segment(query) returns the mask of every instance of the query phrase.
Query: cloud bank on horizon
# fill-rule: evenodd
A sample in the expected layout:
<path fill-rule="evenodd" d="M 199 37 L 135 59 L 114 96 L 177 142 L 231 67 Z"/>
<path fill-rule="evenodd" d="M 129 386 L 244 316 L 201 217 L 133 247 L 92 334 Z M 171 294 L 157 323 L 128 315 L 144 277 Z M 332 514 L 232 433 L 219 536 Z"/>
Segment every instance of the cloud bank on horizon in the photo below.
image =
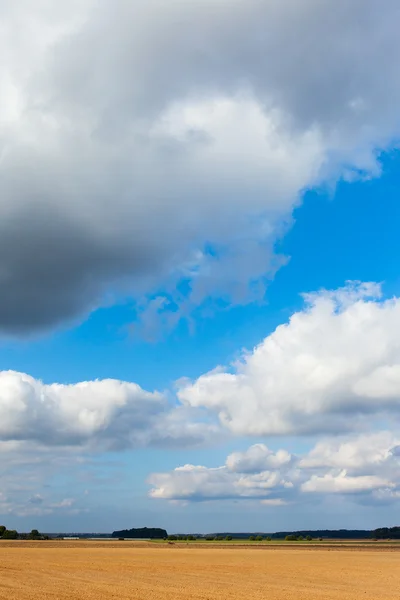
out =
<path fill-rule="evenodd" d="M 349 2 L 276 0 L 178 1 L 84 0 L 67 5 L 39 0 L 1 3 L 1 53 L 3 57 L 0 84 L 3 101 L 0 128 L 1 163 L 0 242 L 0 328 L 4 333 L 22 335 L 79 318 L 113 298 L 130 296 L 143 304 L 148 297 L 154 318 L 168 300 L 187 311 L 213 296 L 237 302 L 262 295 L 265 283 L 285 259 L 273 256 L 273 245 L 288 222 L 305 189 L 342 177 L 371 176 L 379 172 L 378 153 L 397 142 L 400 128 L 400 85 L 397 66 L 400 43 L 397 33 L 399 5 L 391 0 L 383 7 L 375 0 Z M 182 296 L 178 283 L 188 280 L 190 291 Z"/>

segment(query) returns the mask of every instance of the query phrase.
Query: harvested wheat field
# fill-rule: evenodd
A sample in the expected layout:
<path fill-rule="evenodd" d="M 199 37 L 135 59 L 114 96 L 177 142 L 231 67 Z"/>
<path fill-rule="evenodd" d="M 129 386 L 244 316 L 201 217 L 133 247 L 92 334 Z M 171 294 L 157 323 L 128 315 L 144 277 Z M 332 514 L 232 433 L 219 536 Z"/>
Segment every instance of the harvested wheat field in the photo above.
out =
<path fill-rule="evenodd" d="M 10 600 L 63 600 L 88 599 L 99 600 L 104 598 L 164 600 L 194 599 L 211 600 L 217 599 L 320 600 L 324 599 L 341 600 L 398 600 L 400 596 L 400 553 L 375 550 L 348 550 L 288 548 L 277 549 L 173 547 L 128 544 L 66 543 L 43 543 L 16 543 L 0 544 L 0 598 Z"/>

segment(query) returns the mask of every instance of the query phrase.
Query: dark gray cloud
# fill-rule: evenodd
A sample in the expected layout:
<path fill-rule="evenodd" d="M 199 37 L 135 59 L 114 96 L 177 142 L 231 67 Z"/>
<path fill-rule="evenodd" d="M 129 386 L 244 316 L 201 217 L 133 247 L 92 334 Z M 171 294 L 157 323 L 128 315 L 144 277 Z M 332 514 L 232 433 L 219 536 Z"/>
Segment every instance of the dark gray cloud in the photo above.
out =
<path fill-rule="evenodd" d="M 117 0 L 113 2 L 85 0 L 71 3 L 68 9 L 39 0 L 0 4 L 2 22 L 0 86 L 2 109 L 0 127 L 0 331 L 23 334 L 79 317 L 109 299 L 111 293 L 140 297 L 166 287 L 171 293 L 182 276 L 193 280 L 192 304 L 200 304 L 206 295 L 225 295 L 233 301 L 247 296 L 249 282 L 260 282 L 277 268 L 271 259 L 273 243 L 303 189 L 327 177 L 338 177 L 345 167 L 376 172 L 375 151 L 392 143 L 399 134 L 400 81 L 397 64 L 400 43 L 397 31 L 399 5 L 393 0 L 382 5 L 375 0 L 347 2 L 316 1 L 219 0 L 183 2 Z M 219 249 L 220 264 L 202 252 L 206 241 Z"/>

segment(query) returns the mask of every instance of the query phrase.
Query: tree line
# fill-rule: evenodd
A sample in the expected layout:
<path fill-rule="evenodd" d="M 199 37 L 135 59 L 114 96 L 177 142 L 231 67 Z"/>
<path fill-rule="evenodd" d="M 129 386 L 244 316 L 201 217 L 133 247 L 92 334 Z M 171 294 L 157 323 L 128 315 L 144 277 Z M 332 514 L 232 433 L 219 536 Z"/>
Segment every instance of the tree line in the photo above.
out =
<path fill-rule="evenodd" d="M 143 528 L 135 528 L 116 531 L 112 532 L 112 537 L 115 538 L 143 539 L 164 539 L 168 537 L 168 533 L 165 529 L 157 528 L 149 528 L 145 527 Z"/>
<path fill-rule="evenodd" d="M 11 530 L 7 529 L 4 525 L 0 525 L 0 539 L 7 540 L 19 540 L 17 539 L 26 540 L 46 540 L 50 539 L 49 536 L 41 534 L 37 529 L 33 529 L 30 533 L 19 533 L 15 530 Z"/>
<path fill-rule="evenodd" d="M 387 527 L 381 528 L 376 529 L 372 531 L 372 537 L 375 539 L 400 539 L 400 529 L 399 525 L 394 527 L 388 528 Z"/>

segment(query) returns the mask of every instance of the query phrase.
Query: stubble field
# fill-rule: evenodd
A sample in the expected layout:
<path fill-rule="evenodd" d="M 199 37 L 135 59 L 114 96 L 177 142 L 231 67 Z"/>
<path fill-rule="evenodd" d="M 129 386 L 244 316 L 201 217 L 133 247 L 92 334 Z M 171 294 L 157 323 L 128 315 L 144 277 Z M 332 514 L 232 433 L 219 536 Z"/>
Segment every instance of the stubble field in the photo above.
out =
<path fill-rule="evenodd" d="M 31 543 L 18 542 L 14 543 L 0 543 L 0 598 L 10 600 L 78 600 L 82 599 L 99 600 L 103 598 L 165 600 L 195 599 L 208 600 L 220 599 L 241 600 L 263 599 L 274 600 L 398 600 L 400 596 L 400 552 L 368 548 L 354 549 L 270 547 L 266 548 L 226 547 L 159 546 L 150 544 L 79 542 L 47 542 Z"/>

